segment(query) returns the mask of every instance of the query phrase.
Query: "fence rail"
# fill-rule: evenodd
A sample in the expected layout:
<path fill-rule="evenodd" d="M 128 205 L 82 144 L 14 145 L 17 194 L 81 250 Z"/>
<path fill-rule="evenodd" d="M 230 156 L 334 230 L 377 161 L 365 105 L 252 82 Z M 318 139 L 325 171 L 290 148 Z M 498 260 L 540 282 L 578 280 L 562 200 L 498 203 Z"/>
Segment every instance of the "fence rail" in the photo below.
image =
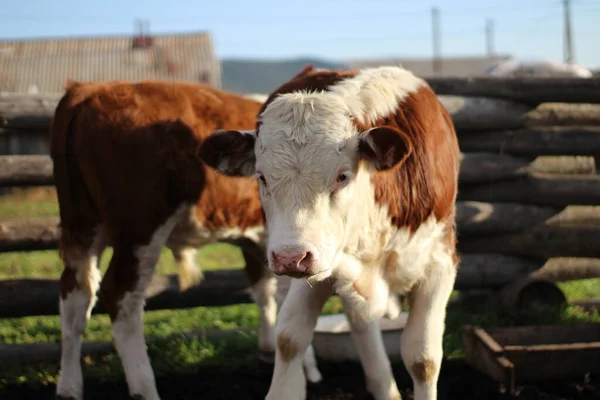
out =
<path fill-rule="evenodd" d="M 459 181 L 460 185 L 457 213 L 461 263 L 455 288 L 461 290 L 488 288 L 505 288 L 523 279 L 540 278 L 556 281 L 600 277 L 600 176 L 597 171 L 600 154 L 600 78 L 585 79 L 571 78 L 432 78 L 428 81 L 452 116 L 458 134 L 462 155 Z M 155 277 L 147 294 L 147 309 L 168 309 L 250 302 L 244 271 L 207 271 L 205 280 L 195 287 L 181 292 L 175 275 Z M 60 94 L 19 95 L 0 95 L 0 138 L 18 139 L 33 134 L 47 139 L 53 113 Z M 33 315 L 53 315 L 58 313 L 58 284 L 54 279 L 0 280 L 0 318 Z M 59 234 L 58 217 L 0 221 L 0 252 L 56 249 Z M 0 187 L 53 185 L 52 164 L 49 155 L 0 155 Z M 104 313 L 101 301 L 93 312 Z"/>

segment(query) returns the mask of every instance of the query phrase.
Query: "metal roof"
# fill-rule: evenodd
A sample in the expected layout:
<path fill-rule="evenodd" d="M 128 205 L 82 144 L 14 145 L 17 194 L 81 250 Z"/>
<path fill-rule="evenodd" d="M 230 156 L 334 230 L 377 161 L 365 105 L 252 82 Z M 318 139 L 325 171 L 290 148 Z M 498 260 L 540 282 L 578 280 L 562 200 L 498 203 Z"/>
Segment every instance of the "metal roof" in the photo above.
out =
<path fill-rule="evenodd" d="M 441 60 L 442 69 L 440 74 L 434 72 L 433 67 L 433 60 L 430 58 L 417 59 L 419 58 L 400 58 L 353 60 L 349 62 L 351 68 L 360 68 L 373 67 L 383 65 L 400 65 L 409 70 L 422 77 L 441 76 L 450 76 L 465 77 L 482 75 L 486 67 L 493 63 L 509 59 L 510 55 L 496 55 L 494 56 L 487 56 L 479 57 L 475 56 L 459 57 L 443 57 Z"/>
<path fill-rule="evenodd" d="M 205 32 L 173 35 L 152 35 L 153 45 L 143 48 L 134 48 L 135 35 L 98 37 L 0 41 L 0 91 L 13 92 L 28 92 L 34 87 L 40 92 L 62 92 L 65 79 L 104 81 L 113 80 L 125 80 L 136 81 L 148 79 L 173 80 L 198 82 L 203 80 L 217 87 L 221 87 L 221 67 L 214 51 L 211 34 Z"/>

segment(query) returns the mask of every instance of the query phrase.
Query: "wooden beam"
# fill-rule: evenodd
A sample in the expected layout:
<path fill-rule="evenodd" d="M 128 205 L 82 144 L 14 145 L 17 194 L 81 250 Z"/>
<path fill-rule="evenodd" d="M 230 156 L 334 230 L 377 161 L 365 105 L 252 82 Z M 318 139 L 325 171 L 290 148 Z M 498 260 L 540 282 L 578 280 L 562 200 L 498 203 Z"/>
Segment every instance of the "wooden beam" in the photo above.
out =
<path fill-rule="evenodd" d="M 0 221 L 0 252 L 45 250 L 58 248 L 59 227 L 58 229 L 59 217 L 38 217 L 36 218 L 25 218 Z"/>
<path fill-rule="evenodd" d="M 555 227 L 586 226 L 591 227 L 600 226 L 600 206 L 569 206 L 565 208 L 561 207 L 548 207 L 514 203 L 488 203 L 469 201 L 464 202 L 457 202 L 457 221 L 458 231 L 461 238 L 473 236 L 480 238 L 487 236 L 492 236 L 529 231 L 533 228 L 543 226 Z"/>
<path fill-rule="evenodd" d="M 600 127 L 544 127 L 502 131 L 476 132 L 463 133 L 459 135 L 459 144 L 462 152 L 488 152 L 535 157 L 541 155 L 561 155 L 584 156 L 594 156 L 600 154 Z"/>
<path fill-rule="evenodd" d="M 438 98 L 450 114 L 456 129 L 459 133 L 473 131 L 508 130 L 530 127 L 551 126 L 571 126 L 600 125 L 600 104 L 545 103 L 536 106 L 513 101 L 489 97 L 470 97 L 450 95 L 438 95 Z"/>
<path fill-rule="evenodd" d="M 486 184 L 465 184 L 460 186 L 458 197 L 459 201 L 476 201 L 496 203 L 497 202 L 526 203 L 534 205 L 551 206 L 582 205 L 600 205 L 600 175 L 561 175 L 534 173 L 522 178 L 505 181 L 499 181 Z"/>
<path fill-rule="evenodd" d="M 503 287 L 499 291 L 500 302 L 507 310 L 534 311 L 540 311 L 550 308 L 550 309 L 557 308 L 567 303 L 566 297 L 557 285 L 553 282 L 540 279 L 535 279 L 528 276 L 516 279 Z"/>
<path fill-rule="evenodd" d="M 593 174 L 597 171 L 594 157 L 578 156 L 546 156 L 534 157 L 512 156 L 507 154 L 489 153 L 462 153 L 459 180 L 461 184 L 470 183 L 481 183 L 527 176 L 532 173 L 565 174 Z"/>
<path fill-rule="evenodd" d="M 0 127 L 15 129 L 24 129 L 33 128 L 37 129 L 50 128 L 51 123 L 54 112 L 60 98 L 61 94 L 2 94 L 0 97 Z"/>
<path fill-rule="evenodd" d="M 494 288 L 499 288 L 516 279 L 527 275 L 544 266 L 545 261 L 528 259 L 495 253 L 461 254 L 457 277 L 454 287 L 457 290 L 474 290 Z"/>
<path fill-rule="evenodd" d="M 49 156 L 29 155 L 22 155 L 18 156 L 0 156 L 0 186 L 22 186 L 49 185 L 53 185 L 53 166 L 52 161 Z"/>
<path fill-rule="evenodd" d="M 587 258 L 581 257 L 575 258 L 557 257 L 548 260 L 543 267 L 536 270 L 529 275 L 533 278 L 542 279 L 554 282 L 563 282 L 575 280 L 591 279 L 600 278 L 600 258 Z"/>
<path fill-rule="evenodd" d="M 600 226 L 561 226 L 544 225 L 525 231 L 512 234 L 489 236 L 473 236 L 461 238 L 458 244 L 458 248 L 461 253 L 499 253 L 516 256 L 533 257 L 543 260 L 554 257 L 583 257 L 600 258 L 600 247 L 597 242 L 600 237 Z"/>
<path fill-rule="evenodd" d="M 459 236 L 461 242 L 466 237 L 474 237 L 478 238 L 496 235 L 522 232 L 542 223 L 559 214 L 564 209 L 561 207 L 543 207 L 523 204 L 507 203 L 487 203 L 471 201 L 465 201 L 463 202 L 457 202 L 457 225 Z"/>
<path fill-rule="evenodd" d="M 248 283 L 244 270 L 223 270 L 219 271 L 205 271 L 203 282 L 184 291 L 180 291 L 177 275 L 154 276 L 152 281 L 146 293 L 146 310 L 178 309 L 202 306 L 220 306 L 247 303 L 252 303 L 248 290 Z M 58 315 L 59 281 L 55 279 L 17 279 L 13 280 L 0 280 L 0 318 L 11 318 L 29 316 Z M 101 294 L 100 299 L 92 312 L 96 314 L 102 314 L 106 313 Z"/>
<path fill-rule="evenodd" d="M 524 77 L 514 78 L 480 77 L 461 78 L 457 77 L 430 77 L 425 79 L 438 95 L 455 95 L 499 98 L 531 104 L 536 104 L 552 102 L 569 103 L 600 103 L 600 78 L 566 78 Z"/>

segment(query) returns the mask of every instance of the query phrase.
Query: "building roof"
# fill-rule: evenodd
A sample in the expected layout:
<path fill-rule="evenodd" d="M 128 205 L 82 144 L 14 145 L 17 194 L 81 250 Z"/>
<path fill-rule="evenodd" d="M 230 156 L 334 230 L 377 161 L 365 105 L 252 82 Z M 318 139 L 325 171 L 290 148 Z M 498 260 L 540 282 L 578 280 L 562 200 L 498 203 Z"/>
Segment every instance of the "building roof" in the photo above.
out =
<path fill-rule="evenodd" d="M 221 87 L 221 73 L 220 64 L 214 52 L 211 34 L 205 32 L 196 33 L 143 36 L 117 36 L 0 41 L 0 91 L 13 92 L 27 92 L 33 89 L 42 92 L 62 92 L 64 83 L 67 78 L 86 81 L 130 80 L 135 81 L 150 79 L 189 81 L 195 82 L 202 81 Z"/>
<path fill-rule="evenodd" d="M 433 62 L 431 58 L 395 58 L 383 59 L 355 60 L 347 62 L 351 68 L 361 68 L 374 67 L 384 65 L 401 65 L 405 68 L 422 77 L 442 76 L 449 76 L 464 77 L 482 75 L 485 69 L 491 64 L 496 62 L 510 59 L 511 57 L 506 55 L 489 56 L 480 57 L 476 56 L 456 57 L 450 57 L 442 58 L 440 74 L 434 73 L 433 66 Z"/>

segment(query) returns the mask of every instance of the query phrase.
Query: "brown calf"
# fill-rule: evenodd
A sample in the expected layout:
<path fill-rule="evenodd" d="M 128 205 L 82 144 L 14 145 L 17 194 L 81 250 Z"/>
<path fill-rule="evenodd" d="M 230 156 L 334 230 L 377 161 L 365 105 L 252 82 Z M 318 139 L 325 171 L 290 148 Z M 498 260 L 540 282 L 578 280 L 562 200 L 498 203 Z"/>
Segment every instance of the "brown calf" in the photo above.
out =
<path fill-rule="evenodd" d="M 81 338 L 100 289 L 112 322 L 115 345 L 121 359 L 131 395 L 152 399 L 159 399 L 151 366 L 146 352 L 142 322 L 145 290 L 151 279 L 163 245 L 170 248 L 180 268 L 180 283 L 185 288 L 196 283 L 202 278 L 195 261 L 196 248 L 213 241 L 226 241 L 241 247 L 246 263 L 246 270 L 261 317 L 259 346 L 262 351 L 275 352 L 274 327 L 277 307 L 275 278 L 265 270 L 263 217 L 255 181 L 244 178 L 227 178 L 204 166 L 197 153 L 202 140 L 217 129 L 253 129 L 262 103 L 206 86 L 182 83 L 140 82 L 85 83 L 69 81 L 55 113 L 51 136 L 51 154 L 59 203 L 61 224 L 60 253 L 65 265 L 60 281 L 60 306 L 62 337 L 61 375 L 57 388 L 57 397 L 82 399 L 83 383 L 80 361 Z M 102 252 L 109 245 L 114 251 L 106 275 L 101 278 L 98 268 Z M 312 373 L 313 380 L 320 380 L 318 370 Z"/>

